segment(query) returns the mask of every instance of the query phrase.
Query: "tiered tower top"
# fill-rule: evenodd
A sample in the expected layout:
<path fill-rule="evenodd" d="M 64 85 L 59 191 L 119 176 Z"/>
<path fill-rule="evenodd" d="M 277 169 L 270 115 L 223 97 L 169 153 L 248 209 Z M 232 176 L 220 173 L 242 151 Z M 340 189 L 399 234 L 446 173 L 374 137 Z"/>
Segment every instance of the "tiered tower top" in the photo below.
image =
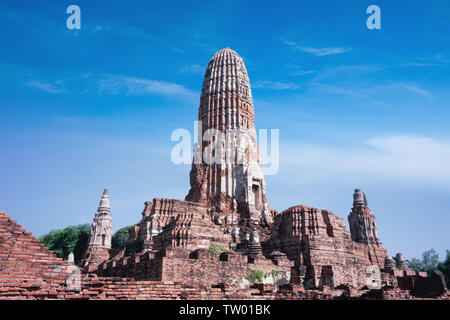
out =
<path fill-rule="evenodd" d="M 253 104 L 249 78 L 243 59 L 233 50 L 229 48 L 226 48 L 219 51 L 213 56 L 208 65 L 204 78 L 201 97 L 206 97 L 210 95 L 216 99 L 225 98 L 227 94 L 231 94 L 240 99 L 250 104 Z"/>

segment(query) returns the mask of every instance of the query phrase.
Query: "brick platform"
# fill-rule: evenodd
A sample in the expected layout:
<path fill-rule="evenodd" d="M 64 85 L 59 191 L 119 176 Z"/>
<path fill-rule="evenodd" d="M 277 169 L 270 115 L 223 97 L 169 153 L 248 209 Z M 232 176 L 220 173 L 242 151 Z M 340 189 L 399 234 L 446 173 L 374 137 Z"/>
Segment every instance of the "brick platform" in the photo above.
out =
<path fill-rule="evenodd" d="M 273 286 L 266 284 L 257 284 L 247 289 L 240 289 L 234 285 L 219 283 L 212 285 L 189 284 L 187 280 L 182 282 L 166 281 L 137 281 L 133 278 L 119 277 L 99 277 L 95 274 L 81 275 L 79 287 L 71 287 L 69 281 L 72 274 L 76 271 L 76 267 L 57 257 L 34 237 L 3 212 L 0 212 L 0 299 L 28 300 L 43 299 L 62 299 L 66 300 L 79 299 L 95 300 L 100 299 L 112 300 L 171 299 L 289 299 L 297 300 L 310 299 L 425 299 L 428 297 L 417 297 L 412 294 L 426 284 L 423 279 L 428 279 L 422 274 L 408 274 L 402 270 L 394 270 L 391 275 L 403 284 L 398 288 L 384 288 L 380 290 L 356 290 L 349 288 L 331 288 L 325 287 L 320 290 L 305 290 L 300 286 L 293 284 L 288 284 L 281 286 L 276 290 Z M 178 278 L 176 274 L 181 269 L 176 269 L 177 259 L 210 260 L 210 264 L 204 264 L 203 275 L 205 272 L 214 273 L 211 269 L 221 263 L 239 264 L 246 263 L 234 254 L 218 254 L 199 250 L 197 258 L 176 256 L 182 253 L 182 249 L 173 248 L 167 256 L 167 270 L 173 270 L 171 274 L 167 272 L 166 277 Z M 274 265 L 263 267 L 256 258 L 255 267 L 269 271 Z M 432 299 L 449 299 L 449 293 L 445 293 Z M 281 264 L 277 267 L 286 270 L 290 265 Z M 196 270 L 195 261 L 189 272 Z M 413 284 L 421 281 L 424 282 L 418 287 Z M 432 282 L 427 283 L 435 287 Z M 202 268 L 197 271 L 202 273 Z M 263 263 L 268 262 L 264 258 Z"/>

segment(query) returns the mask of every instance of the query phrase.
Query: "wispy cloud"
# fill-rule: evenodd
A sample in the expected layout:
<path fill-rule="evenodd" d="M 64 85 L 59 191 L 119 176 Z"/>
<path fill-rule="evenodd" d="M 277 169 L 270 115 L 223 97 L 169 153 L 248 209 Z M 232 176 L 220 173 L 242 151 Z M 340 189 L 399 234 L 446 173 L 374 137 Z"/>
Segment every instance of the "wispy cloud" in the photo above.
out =
<path fill-rule="evenodd" d="M 282 41 L 282 42 L 288 45 L 293 48 L 293 49 L 312 54 L 319 57 L 323 56 L 339 54 L 350 52 L 353 50 L 351 47 L 329 47 L 321 48 L 307 47 L 298 45 L 294 42 L 283 40 Z"/>
<path fill-rule="evenodd" d="M 387 101 L 392 101 L 392 97 L 397 97 L 407 94 L 409 98 L 412 93 L 417 96 L 429 98 L 433 97 L 432 93 L 416 83 L 387 80 L 383 75 L 390 66 L 375 64 L 360 64 L 358 65 L 342 65 L 325 69 L 318 72 L 310 81 L 306 83 L 306 87 L 323 94 L 331 94 L 344 95 L 366 101 L 379 106 L 387 106 Z"/>
<path fill-rule="evenodd" d="M 296 84 L 294 83 L 290 83 L 278 82 L 261 80 L 260 81 L 256 81 L 252 86 L 254 88 L 264 89 L 281 90 L 294 90 L 299 88 L 300 87 Z"/>
<path fill-rule="evenodd" d="M 379 106 L 386 106 L 385 103 L 377 99 L 371 98 L 369 94 L 365 93 L 363 88 L 352 88 L 344 87 L 322 83 L 316 82 L 312 82 L 310 85 L 311 87 L 319 90 L 321 94 L 331 94 L 344 95 L 359 99 L 364 100 Z"/>
<path fill-rule="evenodd" d="M 293 70 L 289 73 L 292 75 L 297 76 L 301 76 L 311 74 L 315 74 L 316 72 L 317 71 L 304 69 L 301 65 L 293 64 L 287 64 L 286 67 L 288 69 Z"/>
<path fill-rule="evenodd" d="M 186 65 L 180 69 L 180 73 L 187 73 L 200 74 L 204 73 L 205 69 L 205 66 L 202 66 L 198 64 L 189 64 L 191 65 Z"/>
<path fill-rule="evenodd" d="M 450 60 L 446 59 L 445 58 L 443 54 L 435 54 L 434 56 L 428 57 L 422 57 L 411 59 L 403 63 L 394 66 L 401 67 L 429 67 L 444 66 L 450 64 Z"/>
<path fill-rule="evenodd" d="M 297 46 L 296 49 L 305 52 L 310 53 L 316 56 L 322 56 L 338 54 L 344 53 L 352 51 L 352 48 L 348 47 L 337 47 L 323 48 L 319 48 L 305 47 Z"/>
<path fill-rule="evenodd" d="M 64 89 L 58 87 L 46 81 L 38 79 L 30 79 L 26 81 L 23 83 L 27 86 L 31 88 L 37 89 L 45 92 L 55 94 L 64 93 L 68 92 Z"/>
<path fill-rule="evenodd" d="M 378 64 L 354 64 L 352 65 L 341 65 L 324 69 L 317 73 L 313 80 L 314 81 L 330 81 L 342 83 L 344 81 L 358 81 L 369 78 L 374 75 L 378 72 L 382 71 L 386 67 Z"/>
<path fill-rule="evenodd" d="M 299 76 L 304 75 L 312 74 L 316 73 L 316 71 L 310 70 L 295 70 L 297 71 L 293 71 L 292 74 L 293 75 Z"/>
<path fill-rule="evenodd" d="M 340 147 L 324 145 L 302 144 L 290 144 L 282 145 L 280 150 L 281 160 L 280 164 L 296 168 L 297 172 L 307 173 L 314 176 L 308 178 L 315 179 L 324 176 L 328 179 L 340 178 L 345 179 L 355 177 L 372 179 L 413 179 L 441 181 L 449 181 L 450 177 L 450 141 L 433 139 L 428 137 L 412 135 L 394 135 L 392 136 L 382 136 L 371 138 L 362 145 L 358 146 Z"/>
<path fill-rule="evenodd" d="M 25 86 L 49 93 L 56 94 L 65 93 L 87 95 L 93 94 L 104 95 L 118 95 L 122 94 L 132 96 L 157 95 L 178 98 L 190 98 L 197 97 L 198 94 L 177 83 L 137 77 L 125 75 L 98 75 L 85 73 L 81 73 L 58 79 L 44 80 L 40 77 L 35 75 L 28 76 L 28 80 L 22 82 Z"/>
<path fill-rule="evenodd" d="M 392 84 L 407 90 L 421 96 L 430 97 L 432 97 L 432 94 L 428 91 L 416 85 L 413 85 L 405 83 L 395 82 L 391 82 Z"/>
<path fill-rule="evenodd" d="M 183 86 L 175 83 L 127 76 L 119 75 L 107 75 L 97 81 L 97 92 L 100 94 L 110 94 L 114 95 L 123 93 L 134 96 L 160 94 L 158 95 L 185 97 L 195 97 L 197 94 L 187 89 Z"/>
<path fill-rule="evenodd" d="M 424 67 L 437 66 L 441 66 L 445 64 L 441 63 L 425 62 L 424 62 L 407 62 L 399 65 L 401 68 L 402 66 L 407 67 Z"/>

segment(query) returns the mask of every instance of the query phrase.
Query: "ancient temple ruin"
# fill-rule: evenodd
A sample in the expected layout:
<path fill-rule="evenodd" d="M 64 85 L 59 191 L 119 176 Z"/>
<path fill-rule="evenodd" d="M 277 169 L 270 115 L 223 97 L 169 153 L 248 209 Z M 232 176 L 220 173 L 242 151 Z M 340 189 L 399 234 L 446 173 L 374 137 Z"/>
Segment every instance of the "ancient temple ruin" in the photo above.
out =
<path fill-rule="evenodd" d="M 108 188 L 104 192 L 90 229 L 89 248 L 85 258 L 79 266 L 82 276 L 78 287 L 61 284 L 65 274 L 73 274 L 74 264 L 60 261 L 35 243 L 29 234 L 21 236 L 21 241 L 33 243 L 39 252 L 49 256 L 37 277 L 29 276 L 33 283 L 44 276 L 49 283 L 59 282 L 51 287 L 51 291 L 40 290 L 46 298 L 73 299 L 78 298 L 101 299 L 129 299 L 156 298 L 179 299 L 193 298 L 212 299 L 243 299 L 248 298 L 271 299 L 356 298 L 409 299 L 417 297 L 448 298 L 447 290 L 440 275 L 430 277 L 425 273 L 408 270 L 401 254 L 393 261 L 379 239 L 374 215 L 369 208 L 365 193 L 359 189 L 354 189 L 352 209 L 348 217 L 350 232 L 346 228 L 343 218 L 330 211 L 299 204 L 280 212 L 270 207 L 256 138 L 255 113 L 249 77 L 243 59 L 234 51 L 226 47 L 214 55 L 206 68 L 198 111 L 199 129 L 190 176 L 190 189 L 185 200 L 155 198 L 145 202 L 140 220 L 129 229 L 129 241 L 117 248 L 111 248 L 112 227 Z M 0 214 L 0 230 L 22 230 L 9 217 Z M 21 296 L 21 291 L 13 287 L 8 293 L 9 297 Z M 8 248 L 0 237 L 0 257 Z M 12 236 L 7 239 L 7 246 L 17 240 Z M 59 270 L 56 276 L 51 269 Z M 13 264 L 6 267 L 15 270 Z M 22 279 L 18 271 L 16 279 Z"/>
<path fill-rule="evenodd" d="M 254 271 L 260 271 L 271 275 L 267 282 L 277 287 L 295 283 L 306 290 L 347 287 L 359 290 L 375 283 L 380 287 L 390 281 L 387 275 L 382 283 L 380 272 L 385 269 L 385 262 L 388 257 L 377 234 L 375 218 L 368 206 L 366 195 L 359 189 L 355 189 L 353 196 L 353 207 L 349 216 L 350 233 L 346 229 L 343 219 L 330 211 L 300 205 L 278 212 L 270 207 L 266 196 L 264 176 L 256 138 L 255 113 L 249 77 L 243 59 L 234 51 L 226 47 L 214 55 L 207 66 L 203 82 L 198 115 L 199 125 L 198 140 L 194 148 L 194 157 L 190 175 L 191 188 L 185 200 L 155 198 L 145 204 L 141 221 L 130 229 L 130 240 L 123 246 L 110 251 L 110 257 L 90 271 L 102 277 L 127 276 L 143 280 L 186 281 L 208 286 L 220 283 L 244 287 L 250 286 L 248 279 Z M 220 248 L 221 254 L 214 253 L 211 248 Z M 378 281 L 373 280 L 373 274 L 378 274 Z"/>

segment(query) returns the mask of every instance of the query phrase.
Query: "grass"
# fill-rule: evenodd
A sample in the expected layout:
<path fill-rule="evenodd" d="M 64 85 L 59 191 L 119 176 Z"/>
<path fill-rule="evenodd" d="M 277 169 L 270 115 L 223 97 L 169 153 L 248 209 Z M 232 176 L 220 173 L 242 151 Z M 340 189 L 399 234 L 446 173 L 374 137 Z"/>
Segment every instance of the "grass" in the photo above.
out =
<path fill-rule="evenodd" d="M 210 246 L 209 249 L 214 252 L 218 254 L 220 254 L 224 252 L 228 252 L 229 251 L 225 248 L 218 246 Z"/>
<path fill-rule="evenodd" d="M 256 279 L 257 280 L 260 282 L 262 282 L 264 274 L 264 272 L 260 270 L 252 270 L 252 272 L 249 278 L 248 277 L 249 282 L 254 283 Z"/>

